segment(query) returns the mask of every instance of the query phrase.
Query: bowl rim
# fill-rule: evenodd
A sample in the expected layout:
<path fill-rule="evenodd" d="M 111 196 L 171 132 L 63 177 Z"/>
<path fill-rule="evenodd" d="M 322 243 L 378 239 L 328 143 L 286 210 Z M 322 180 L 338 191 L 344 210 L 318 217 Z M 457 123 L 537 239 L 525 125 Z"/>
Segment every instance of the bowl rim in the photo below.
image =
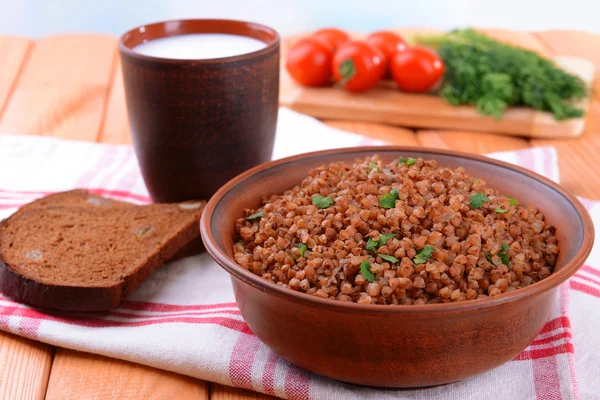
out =
<path fill-rule="evenodd" d="M 379 314 L 421 314 L 456 313 L 479 309 L 487 309 L 539 295 L 556 287 L 573 275 L 584 263 L 591 251 L 595 235 L 592 219 L 583 204 L 572 194 L 558 184 L 543 176 L 519 166 L 480 155 L 451 150 L 412 146 L 393 146 L 364 146 L 326 150 L 301 154 L 261 164 L 233 178 L 219 189 L 210 199 L 202 214 L 200 223 L 201 237 L 208 252 L 217 263 L 231 275 L 263 291 L 283 297 L 295 302 L 308 303 L 318 307 L 324 307 L 342 312 L 352 313 Z M 508 169 L 526 176 L 548 186 L 566 199 L 574 208 L 579 217 L 581 226 L 584 232 L 582 244 L 572 260 L 561 269 L 548 277 L 527 287 L 481 300 L 459 302 L 415 305 L 408 307 L 396 307 L 389 305 L 363 304 L 313 296 L 285 288 L 268 281 L 241 267 L 230 257 L 219 249 L 210 228 L 216 207 L 227 193 L 251 177 L 265 171 L 302 159 L 337 154 L 372 152 L 376 154 L 383 152 L 417 152 L 430 154 L 434 157 L 440 155 L 469 159 Z"/>

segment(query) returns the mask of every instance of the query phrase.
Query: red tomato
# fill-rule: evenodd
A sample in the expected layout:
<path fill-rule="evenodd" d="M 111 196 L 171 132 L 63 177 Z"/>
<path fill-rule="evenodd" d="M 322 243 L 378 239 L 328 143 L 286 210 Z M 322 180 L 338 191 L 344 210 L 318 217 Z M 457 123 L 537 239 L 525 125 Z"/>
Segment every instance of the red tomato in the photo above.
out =
<path fill-rule="evenodd" d="M 390 31 L 379 31 L 370 34 L 366 39 L 366 42 L 377 48 L 384 54 L 387 64 L 391 60 L 395 53 L 405 50 L 407 47 L 406 43 L 402 37 L 395 33 Z"/>
<path fill-rule="evenodd" d="M 327 44 L 327 45 L 333 52 L 343 43 L 350 40 L 349 35 L 345 32 L 339 29 L 335 28 L 324 28 L 314 32 L 313 37 Z"/>
<path fill-rule="evenodd" d="M 305 38 L 298 41 L 290 50 L 286 60 L 286 68 L 294 80 L 303 85 L 308 86 L 322 86 L 331 82 L 331 67 L 333 55 L 330 49 L 323 43 L 313 38 Z"/>
<path fill-rule="evenodd" d="M 443 75 L 445 70 L 445 66 L 441 58 L 433 51 L 424 47 L 414 46 L 395 54 L 392 58 L 390 64 L 391 75 L 401 91 L 417 93 L 425 92 L 433 88 Z"/>
<path fill-rule="evenodd" d="M 348 90 L 354 92 L 366 91 L 376 85 L 383 76 L 385 70 L 384 57 L 382 53 L 377 49 L 363 41 L 350 41 L 342 44 L 336 52 L 333 61 L 333 73 L 335 81 Z"/>

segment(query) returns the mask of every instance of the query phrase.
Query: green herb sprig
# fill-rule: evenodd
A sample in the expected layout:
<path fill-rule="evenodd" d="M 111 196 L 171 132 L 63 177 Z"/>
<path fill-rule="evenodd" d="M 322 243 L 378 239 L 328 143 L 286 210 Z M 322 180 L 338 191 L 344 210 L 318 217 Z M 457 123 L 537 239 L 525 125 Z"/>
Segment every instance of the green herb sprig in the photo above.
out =
<path fill-rule="evenodd" d="M 376 254 L 384 260 L 389 262 L 393 264 L 398 262 L 400 261 L 396 258 L 390 255 L 382 254 Z"/>
<path fill-rule="evenodd" d="M 375 278 L 374 274 L 371 272 L 370 265 L 369 261 L 365 260 L 360 264 L 360 269 L 361 273 L 365 279 L 369 282 L 373 282 Z"/>
<path fill-rule="evenodd" d="M 400 158 L 399 156 L 398 162 L 399 164 L 402 163 L 406 164 L 408 166 L 414 165 L 415 164 L 417 160 L 416 159 L 411 157 L 407 158 L 405 158 L 401 156 Z"/>
<path fill-rule="evenodd" d="M 326 197 L 318 195 L 316 195 L 312 197 L 312 204 L 316 206 L 316 207 L 320 209 L 324 209 L 330 207 L 334 202 L 334 200 L 330 197 Z"/>
<path fill-rule="evenodd" d="M 262 218 L 264 215 L 264 210 L 261 210 L 245 218 L 248 220 L 254 220 Z"/>
<path fill-rule="evenodd" d="M 490 200 L 485 194 L 481 193 L 478 193 L 470 197 L 471 207 L 473 209 L 478 209 L 482 207 L 484 201 L 485 202 L 489 202 Z"/>
<path fill-rule="evenodd" d="M 394 208 L 395 207 L 395 203 L 399 198 L 399 191 L 396 189 L 392 189 L 389 194 L 386 194 L 380 198 L 379 203 L 381 207 L 388 209 Z"/>
<path fill-rule="evenodd" d="M 375 251 L 377 248 L 382 246 L 386 244 L 389 240 L 398 236 L 398 234 L 390 233 L 392 234 L 380 234 L 378 240 L 375 240 L 371 238 L 369 238 L 364 248 L 370 251 Z"/>
<path fill-rule="evenodd" d="M 297 243 L 295 247 L 297 247 L 300 251 L 300 257 L 304 257 L 304 255 L 308 247 L 306 244 L 302 243 Z"/>
<path fill-rule="evenodd" d="M 498 255 L 500 259 L 502 264 L 503 264 L 510 268 L 510 261 L 509 257 L 508 252 L 510 248 L 507 244 L 503 242 L 501 245 L 501 249 L 499 253 L 496 255 Z M 493 261 L 492 255 L 487 253 L 484 253 L 484 254 L 486 258 L 490 263 L 495 264 Z"/>
<path fill-rule="evenodd" d="M 452 105 L 474 105 L 480 114 L 501 118 L 507 107 L 514 106 L 525 106 L 552 113 L 557 121 L 580 117 L 584 114 L 584 110 L 573 105 L 573 101 L 588 97 L 590 91 L 582 79 L 557 67 L 555 63 L 531 51 L 495 40 L 473 29 L 453 30 L 445 35 L 423 36 L 417 37 L 416 42 L 436 48 L 446 67 L 443 85 L 439 93 L 442 98 Z"/>
<path fill-rule="evenodd" d="M 429 258 L 433 255 L 435 248 L 429 245 L 425 245 L 423 249 L 419 252 L 417 254 L 413 259 L 414 264 L 425 264 Z"/>

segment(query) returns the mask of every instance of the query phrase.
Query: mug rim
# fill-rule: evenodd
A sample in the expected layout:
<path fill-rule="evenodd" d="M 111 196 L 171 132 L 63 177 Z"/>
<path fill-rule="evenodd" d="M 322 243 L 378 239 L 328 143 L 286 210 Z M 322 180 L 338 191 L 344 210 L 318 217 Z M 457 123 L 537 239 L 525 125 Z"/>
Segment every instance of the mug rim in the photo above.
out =
<path fill-rule="evenodd" d="M 118 47 L 121 54 L 135 59 L 149 61 L 173 64 L 196 64 L 196 65 L 225 63 L 246 60 L 267 54 L 279 48 L 280 44 L 280 36 L 276 30 L 263 24 L 243 20 L 223 19 L 172 19 L 137 26 L 123 33 L 118 40 Z M 135 51 L 135 47 L 150 40 L 196 33 L 204 33 L 227 34 L 249 37 L 259 40 L 267 45 L 263 48 L 250 52 L 224 57 L 203 59 L 199 58 L 185 58 L 177 59 L 146 55 Z M 226 30 L 198 31 L 194 27 L 207 24 L 224 25 L 241 27 L 251 31 L 264 33 L 271 37 L 266 41 L 257 37 L 244 34 L 227 32 Z M 134 39 L 142 36 L 149 30 L 162 29 L 166 34 L 158 35 L 136 43 Z M 127 43 L 131 39 L 135 44 Z"/>

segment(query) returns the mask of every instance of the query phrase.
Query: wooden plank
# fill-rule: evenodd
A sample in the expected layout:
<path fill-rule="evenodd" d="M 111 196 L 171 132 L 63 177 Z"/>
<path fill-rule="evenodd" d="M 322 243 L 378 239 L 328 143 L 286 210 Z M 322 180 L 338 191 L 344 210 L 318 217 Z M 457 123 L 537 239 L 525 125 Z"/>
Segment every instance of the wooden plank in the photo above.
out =
<path fill-rule="evenodd" d="M 32 46 L 32 41 L 26 38 L 7 36 L 0 36 L 0 68 L 0 118 L 5 107 L 7 101 L 15 85 L 21 69 L 26 60 L 28 53 Z"/>
<path fill-rule="evenodd" d="M 110 80 L 115 66 L 116 46 L 116 38 L 108 36 L 84 34 L 86 35 L 63 35 L 44 38 L 37 41 L 26 64 L 16 87 L 5 109 L 0 125 L 0 132 L 23 134 L 41 134 L 70 139 L 78 139 L 96 141 L 104 115 Z"/>
<path fill-rule="evenodd" d="M 125 96 L 121 66 L 119 61 L 111 83 L 106 114 L 98 142 L 104 143 L 121 144 L 131 144 L 132 141 L 130 133 Z"/>
<path fill-rule="evenodd" d="M 6 332 L 0 332 L 0 385 L 0 399 L 44 399 L 52 362 L 53 350 L 51 346 L 21 338 Z M 20 72 L 26 62 L 33 44 L 28 38 L 1 36 L 0 41 L 0 89 L 0 119 L 20 76 Z"/>
<path fill-rule="evenodd" d="M 586 123 L 586 128 L 582 136 L 576 139 L 570 140 L 536 140 L 530 141 L 533 146 L 552 145 L 558 150 L 561 183 L 564 187 L 573 192 L 574 194 L 596 200 L 600 200 L 600 174 L 597 167 L 600 153 L 600 99 L 593 99 Z"/>
<path fill-rule="evenodd" d="M 556 147 L 559 157 L 559 165 L 562 185 L 577 195 L 596 200 L 600 199 L 600 174 L 595 166 L 600 152 L 600 97 L 597 92 L 592 100 L 586 121 L 585 129 L 582 135 L 578 138 L 570 140 L 532 140 L 531 144 L 535 146 L 550 145 Z M 595 50 L 600 46 L 600 35 L 575 31 L 547 31 L 534 34 L 551 52 L 563 54 L 570 56 L 587 57 L 600 69 L 600 53 Z M 596 90 L 600 89 L 600 70 L 597 69 L 594 84 Z"/>
<path fill-rule="evenodd" d="M 522 138 L 512 137 L 482 132 L 448 131 L 426 130 L 418 130 L 417 135 L 418 139 L 424 146 L 437 148 L 457 150 L 472 153 L 485 153 L 501 151 L 517 150 L 529 147 L 528 141 Z"/>
<path fill-rule="evenodd" d="M 262 400 L 275 399 L 275 397 L 270 396 L 247 390 L 230 387 L 214 383 L 210 383 L 210 400 Z"/>
<path fill-rule="evenodd" d="M 21 338 L 5 332 L 0 332 L 0 399 L 44 399 L 51 369 L 53 353 L 51 346 Z"/>
<path fill-rule="evenodd" d="M 395 125 L 433 129 L 457 129 L 463 131 L 481 131 L 540 138 L 575 137 L 580 135 L 583 129 L 583 119 L 573 119 L 563 123 L 557 123 L 549 114 L 522 107 L 511 108 L 505 112 L 501 120 L 481 116 L 472 106 L 451 106 L 436 95 L 403 93 L 397 90 L 394 83 L 390 81 L 381 82 L 378 86 L 364 93 L 350 93 L 335 87 L 309 88 L 296 84 L 282 66 L 281 79 L 280 103 L 297 111 L 320 118 L 331 119 L 357 120 Z M 527 33 L 496 30 L 488 30 L 492 36 L 545 53 L 546 49 L 537 38 Z M 585 80 L 593 81 L 595 65 L 584 59 L 573 59 L 562 57 L 555 62 L 568 66 Z M 292 42 L 298 39 L 297 35 L 289 38 L 284 38 L 283 57 Z M 418 35 L 418 30 L 398 30 L 407 36 Z M 588 107 L 585 102 L 582 107 Z"/>
<path fill-rule="evenodd" d="M 324 120 L 323 122 L 329 126 L 342 130 L 377 139 L 385 141 L 391 144 L 414 146 L 419 145 L 415 132 L 409 129 L 365 122 L 333 120 Z"/>
<path fill-rule="evenodd" d="M 192 399 L 197 400 L 208 399 L 208 386 L 206 382 L 169 372 L 110 358 L 59 348 L 57 350 L 49 381 L 46 400 L 62 399 L 96 399 L 100 400 L 109 399 L 174 399 L 181 400 Z"/>

